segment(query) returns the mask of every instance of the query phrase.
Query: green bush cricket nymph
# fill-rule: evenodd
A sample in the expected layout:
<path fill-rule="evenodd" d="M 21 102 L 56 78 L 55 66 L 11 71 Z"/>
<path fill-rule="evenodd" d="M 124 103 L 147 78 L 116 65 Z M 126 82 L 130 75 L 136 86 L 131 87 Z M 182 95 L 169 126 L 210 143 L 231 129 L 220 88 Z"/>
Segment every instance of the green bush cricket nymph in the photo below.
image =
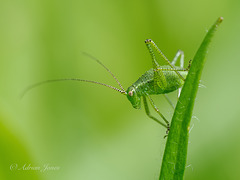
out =
<path fill-rule="evenodd" d="M 170 126 L 169 122 L 158 109 L 149 95 L 154 95 L 163 94 L 165 95 L 176 90 L 180 92 L 183 85 L 189 69 L 190 67 L 190 61 L 188 67 L 184 69 L 184 53 L 179 50 L 171 63 L 157 46 L 151 39 L 147 39 L 145 42 L 148 49 L 152 58 L 153 68 L 147 71 L 134 83 L 126 90 L 125 90 L 114 74 L 104 65 L 97 59 L 87 53 L 83 53 L 88 56 L 99 64 L 107 70 L 116 81 L 119 85 L 120 89 L 106 84 L 94 81 L 75 78 L 63 79 L 57 79 L 44 81 L 33 85 L 29 87 L 24 91 L 23 95 L 28 91 L 33 88 L 43 84 L 48 83 L 60 81 L 76 81 L 87 82 L 102 85 L 117 91 L 126 96 L 132 105 L 136 109 L 140 109 L 141 105 L 141 97 L 142 97 L 145 109 L 147 116 L 166 128 L 168 133 Z M 153 108 L 161 117 L 163 120 L 162 122 L 150 114 L 149 107 L 148 108 L 147 98 Z M 154 53 L 154 50 L 159 54 L 168 65 L 160 66 L 157 61 L 156 57 Z M 176 66 L 175 65 L 180 56 L 180 67 Z M 170 104 L 173 106 L 170 100 L 165 96 Z"/>

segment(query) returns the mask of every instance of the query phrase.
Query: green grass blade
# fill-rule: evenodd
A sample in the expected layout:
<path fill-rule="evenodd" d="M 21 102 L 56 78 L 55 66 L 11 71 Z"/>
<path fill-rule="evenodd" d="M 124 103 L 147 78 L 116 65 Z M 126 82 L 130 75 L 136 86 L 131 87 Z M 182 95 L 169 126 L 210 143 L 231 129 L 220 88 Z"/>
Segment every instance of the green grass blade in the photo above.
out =
<path fill-rule="evenodd" d="M 214 34 L 218 27 L 221 23 L 223 19 L 221 16 L 213 25 L 207 33 L 203 41 L 194 58 L 179 99 L 173 115 L 170 132 L 169 133 L 163 158 L 160 176 L 159 180 L 174 180 L 183 179 L 184 172 L 186 164 L 187 155 L 188 139 L 189 135 L 190 123 L 192 117 L 192 113 L 197 92 L 202 71 L 205 63 L 206 57 L 210 43 Z"/>

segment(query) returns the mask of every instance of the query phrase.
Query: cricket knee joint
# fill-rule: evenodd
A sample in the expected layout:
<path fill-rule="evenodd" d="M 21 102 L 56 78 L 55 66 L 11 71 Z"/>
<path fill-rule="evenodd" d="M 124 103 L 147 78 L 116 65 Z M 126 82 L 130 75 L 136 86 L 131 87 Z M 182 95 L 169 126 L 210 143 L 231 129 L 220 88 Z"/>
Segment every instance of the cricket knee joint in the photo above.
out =
<path fill-rule="evenodd" d="M 145 43 L 149 43 L 153 41 L 151 39 L 147 39 L 146 38 Z"/>
<path fill-rule="evenodd" d="M 183 51 L 179 49 L 177 52 L 178 53 L 182 55 L 185 53 Z"/>

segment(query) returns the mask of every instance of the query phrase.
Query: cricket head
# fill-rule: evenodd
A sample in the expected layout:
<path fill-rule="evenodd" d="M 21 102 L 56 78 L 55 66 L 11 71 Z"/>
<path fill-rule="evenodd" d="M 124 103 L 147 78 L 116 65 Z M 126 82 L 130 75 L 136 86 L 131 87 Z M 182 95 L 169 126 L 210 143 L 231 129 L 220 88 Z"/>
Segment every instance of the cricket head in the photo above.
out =
<path fill-rule="evenodd" d="M 141 97 L 137 94 L 136 89 L 132 86 L 130 86 L 127 90 L 127 92 L 126 90 L 128 100 L 131 102 L 132 106 L 136 109 L 140 109 L 141 107 Z"/>

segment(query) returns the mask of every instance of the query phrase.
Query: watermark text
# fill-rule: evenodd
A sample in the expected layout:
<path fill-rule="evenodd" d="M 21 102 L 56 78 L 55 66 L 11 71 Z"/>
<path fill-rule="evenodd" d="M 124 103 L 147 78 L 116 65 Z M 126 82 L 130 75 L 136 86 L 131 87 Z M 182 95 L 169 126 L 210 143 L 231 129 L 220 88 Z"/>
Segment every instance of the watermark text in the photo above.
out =
<path fill-rule="evenodd" d="M 10 170 L 13 171 L 36 171 L 43 172 L 52 171 L 56 171 L 60 170 L 60 166 L 56 166 L 46 163 L 48 164 L 44 164 L 40 166 L 36 166 L 31 164 L 32 163 L 26 163 L 21 165 L 16 163 L 14 163 L 10 165 Z"/>

